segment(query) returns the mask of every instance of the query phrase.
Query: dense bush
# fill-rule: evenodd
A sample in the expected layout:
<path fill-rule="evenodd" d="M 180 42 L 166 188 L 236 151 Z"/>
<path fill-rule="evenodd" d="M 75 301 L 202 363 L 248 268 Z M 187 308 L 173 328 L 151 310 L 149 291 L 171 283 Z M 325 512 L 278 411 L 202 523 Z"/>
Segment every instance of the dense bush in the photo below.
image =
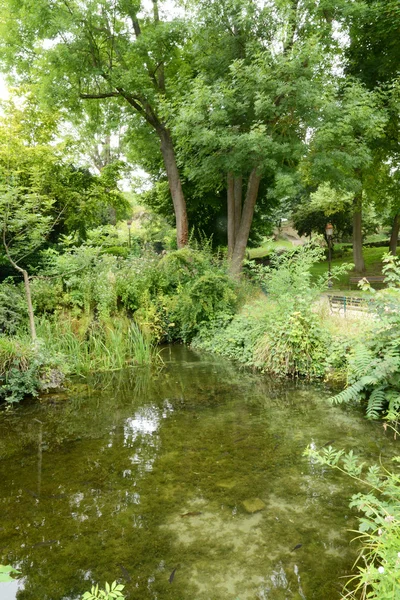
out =
<path fill-rule="evenodd" d="M 254 352 L 254 360 L 256 365 L 264 371 L 274 375 L 295 377 L 300 376 L 312 378 L 323 377 L 325 373 L 325 361 L 327 353 L 328 338 L 322 327 L 316 314 L 310 311 L 295 311 L 288 314 L 276 314 L 274 310 L 268 321 L 265 333 L 257 343 Z M 271 319 L 273 313 L 276 317 Z"/>
<path fill-rule="evenodd" d="M 23 327 L 27 319 L 27 306 L 24 291 L 22 285 L 15 285 L 12 283 L 3 282 L 0 286 L 0 334 L 10 335 L 14 335 L 17 331 Z"/>
<path fill-rule="evenodd" d="M 233 317 L 224 315 L 217 317 L 210 326 L 202 328 L 193 343 L 196 347 L 222 354 L 273 375 L 312 378 L 323 377 L 328 367 L 327 361 L 329 337 L 321 321 L 320 315 L 315 311 L 315 303 L 326 283 L 326 278 L 314 284 L 310 271 L 312 265 L 320 259 L 323 252 L 318 246 L 308 245 L 289 252 L 271 257 L 271 264 L 267 266 L 250 263 L 248 266 L 251 277 L 265 292 L 261 300 L 246 307 L 240 314 Z"/>
<path fill-rule="evenodd" d="M 263 312 L 258 303 L 254 303 L 245 306 L 244 312 L 238 314 L 234 316 L 222 312 L 218 315 L 209 323 L 200 328 L 199 332 L 192 342 L 195 347 L 203 350 L 222 355 L 246 365 L 250 366 L 254 366 L 254 349 L 257 342 L 260 337 L 265 330 L 265 322 L 259 317 Z"/>
<path fill-rule="evenodd" d="M 26 338 L 6 338 L 0 335 L 0 398 L 10 404 L 17 403 L 27 395 L 36 396 L 42 391 L 55 387 L 60 387 L 64 378 L 63 374 L 61 357 L 50 353 L 43 344 L 34 344 Z"/>
<path fill-rule="evenodd" d="M 238 301 L 238 285 L 227 276 L 224 263 L 207 249 L 201 251 L 187 248 L 162 256 L 146 251 L 140 258 L 131 255 L 126 259 L 110 255 L 100 254 L 98 250 L 90 247 L 81 247 L 57 256 L 53 254 L 48 262 L 48 274 L 51 280 L 38 280 L 33 287 L 33 297 L 38 313 L 54 312 L 56 308 L 70 311 L 76 316 L 82 313 L 97 315 L 100 320 L 108 319 L 124 310 L 140 324 L 143 330 L 149 332 L 159 341 L 188 341 L 196 334 L 201 323 L 210 321 L 218 312 L 223 311 L 233 314 Z M 60 277 L 55 284 L 56 273 Z"/>

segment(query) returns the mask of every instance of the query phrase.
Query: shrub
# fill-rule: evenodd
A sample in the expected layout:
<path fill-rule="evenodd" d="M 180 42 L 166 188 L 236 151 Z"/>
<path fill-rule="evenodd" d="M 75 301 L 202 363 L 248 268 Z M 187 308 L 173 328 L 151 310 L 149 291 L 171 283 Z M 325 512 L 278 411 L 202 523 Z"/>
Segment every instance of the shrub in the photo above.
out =
<path fill-rule="evenodd" d="M 31 282 L 31 291 L 33 306 L 36 314 L 53 313 L 59 308 L 63 300 L 63 290 L 62 283 L 60 279 L 33 278 Z"/>
<path fill-rule="evenodd" d="M 22 286 L 4 282 L 0 286 L 0 334 L 13 335 L 24 326 L 27 320 L 27 307 L 24 290 L 23 290 Z"/>
<path fill-rule="evenodd" d="M 214 272 L 209 272 L 178 287 L 176 294 L 164 299 L 165 310 L 170 322 L 169 327 L 172 331 L 175 339 L 181 340 L 186 343 L 191 341 L 201 325 L 210 322 L 220 311 L 233 315 L 237 300 L 234 282 L 227 277 Z"/>
<path fill-rule="evenodd" d="M 264 371 L 274 375 L 296 377 L 301 376 L 312 378 L 324 377 L 325 371 L 325 362 L 327 351 L 327 336 L 318 321 L 318 317 L 311 310 L 295 311 L 290 314 L 278 314 L 274 311 L 269 315 L 266 334 L 257 342 L 254 352 L 254 364 Z"/>
<path fill-rule="evenodd" d="M 0 393 L 0 398 L 11 404 L 20 402 L 26 395 L 37 396 L 39 392 L 55 387 L 60 387 L 63 381 L 62 360 L 54 354 L 49 353 L 45 347 L 39 343 L 34 344 L 27 338 L 10 338 L 0 337 L 0 378 L 1 382 Z"/>
<path fill-rule="evenodd" d="M 102 249 L 102 254 L 108 254 L 119 257 L 126 258 L 128 257 L 131 251 L 131 249 L 123 246 L 112 246 Z"/>
<path fill-rule="evenodd" d="M 263 324 L 256 314 L 251 314 L 254 305 L 246 306 L 249 314 L 239 314 L 234 316 L 222 312 L 217 315 L 208 323 L 203 325 L 199 328 L 199 332 L 192 342 L 193 346 L 200 349 L 222 355 L 246 365 L 250 366 L 254 366 L 254 347 L 265 329 Z"/>

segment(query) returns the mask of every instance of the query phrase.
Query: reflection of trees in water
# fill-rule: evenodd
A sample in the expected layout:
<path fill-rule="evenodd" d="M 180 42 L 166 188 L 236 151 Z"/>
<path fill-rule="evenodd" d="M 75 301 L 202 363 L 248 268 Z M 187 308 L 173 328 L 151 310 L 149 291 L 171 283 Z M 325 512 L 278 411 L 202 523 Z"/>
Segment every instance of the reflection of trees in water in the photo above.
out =
<path fill-rule="evenodd" d="M 174 518 L 192 528 L 191 517 L 181 519 L 183 512 L 203 510 L 226 521 L 245 519 L 242 500 L 258 496 L 269 505 L 262 518 L 273 523 L 268 539 L 273 549 L 285 545 L 281 555 L 269 563 L 267 554 L 259 557 L 269 565 L 262 572 L 271 595 L 285 592 L 281 566 L 294 594 L 305 586 L 293 569 L 295 554 L 290 550 L 301 541 L 303 550 L 313 542 L 316 555 L 321 556 L 324 529 L 321 515 L 331 500 L 324 474 L 308 469 L 300 454 L 311 438 L 321 445 L 338 436 L 326 431 L 337 425 L 323 409 L 318 389 L 295 383 L 287 385 L 238 369 L 236 365 L 206 355 L 201 362 L 189 349 L 173 348 L 164 355 L 165 367 L 160 371 L 137 369 L 101 375 L 71 387 L 67 395 L 48 397 L 45 404 L 18 409 L 21 416 L 0 417 L 0 450 L 6 450 L 0 463 L 2 523 L 0 562 L 18 564 L 26 577 L 25 590 L 19 591 L 18 600 L 72 600 L 89 587 L 88 581 L 115 580 L 126 568 L 132 581 L 126 588 L 131 600 L 170 597 L 169 575 L 178 563 L 183 565 L 173 581 L 174 598 L 196 597 L 196 590 L 188 590 L 186 578 L 192 564 L 207 568 L 207 557 L 211 549 L 216 557 L 226 555 L 226 550 L 211 538 L 188 550 L 177 544 L 165 524 Z M 315 571 L 319 582 L 325 574 L 319 562 L 315 566 L 310 552 L 302 554 L 302 568 Z M 349 494 L 345 489 L 343 503 L 334 500 L 341 512 Z M 299 504 L 310 508 L 302 514 L 294 510 Z M 206 510 L 195 505 L 197 498 L 207 503 Z M 249 571 L 258 569 L 257 558 Z M 1 442 L 3 433 L 7 440 L 7 447 Z M 360 436 L 368 429 L 361 425 Z"/>
<path fill-rule="evenodd" d="M 19 564 L 25 578 L 25 589 L 19 592 L 18 600 L 54 600 L 74 598 L 88 586 L 76 581 L 90 568 L 93 580 L 115 579 L 120 572 L 119 564 L 128 565 L 133 574 L 142 572 L 137 562 L 149 559 L 151 565 L 154 561 L 148 546 L 163 515 L 149 477 L 160 448 L 159 429 L 172 410 L 166 401 L 161 407 L 152 405 L 139 408 L 130 416 L 122 415 L 102 439 L 88 439 L 52 456 L 44 452 L 41 493 L 35 486 L 37 471 L 32 471 L 29 477 L 22 473 L 18 491 L 3 501 L 5 522 L 12 524 L 14 511 L 10 510 L 10 501 L 19 506 L 19 542 L 15 544 L 12 526 L 4 533 L 11 546 L 6 560 Z M 158 549 L 164 556 L 169 554 L 162 535 L 157 536 Z M 51 480 L 45 464 L 52 460 L 51 470 L 57 473 L 57 481 Z"/>

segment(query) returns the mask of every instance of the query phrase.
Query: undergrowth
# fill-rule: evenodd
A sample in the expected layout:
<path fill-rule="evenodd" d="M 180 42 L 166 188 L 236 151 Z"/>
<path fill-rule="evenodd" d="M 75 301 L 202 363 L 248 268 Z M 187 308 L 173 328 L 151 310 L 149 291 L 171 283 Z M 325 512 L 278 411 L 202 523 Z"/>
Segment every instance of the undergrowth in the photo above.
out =
<path fill-rule="evenodd" d="M 156 363 L 159 358 L 158 351 L 153 341 L 147 336 L 143 334 L 137 324 L 123 317 L 104 322 L 95 320 L 90 318 L 81 320 L 66 318 L 54 320 L 42 319 L 38 324 L 37 333 L 50 353 L 64 356 L 67 373 L 85 376 L 92 372 L 117 370 L 131 366 L 140 366 Z"/>

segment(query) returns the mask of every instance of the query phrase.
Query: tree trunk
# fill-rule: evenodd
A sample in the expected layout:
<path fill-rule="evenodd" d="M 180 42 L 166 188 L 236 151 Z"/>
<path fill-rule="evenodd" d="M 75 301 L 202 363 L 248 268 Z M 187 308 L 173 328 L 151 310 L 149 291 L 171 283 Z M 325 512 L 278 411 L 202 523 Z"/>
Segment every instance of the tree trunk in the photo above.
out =
<path fill-rule="evenodd" d="M 391 235 L 389 247 L 390 253 L 394 256 L 398 255 L 397 254 L 397 246 L 398 238 L 400 227 L 400 215 L 396 214 L 393 222 Z"/>
<path fill-rule="evenodd" d="M 357 273 L 361 273 L 365 272 L 365 265 L 363 257 L 362 242 L 362 196 L 361 194 L 354 199 L 353 227 L 353 258 L 355 266 L 355 270 Z"/>
<path fill-rule="evenodd" d="M 255 167 L 251 173 L 249 178 L 245 201 L 243 207 L 239 229 L 236 236 L 235 245 L 230 266 L 230 272 L 236 279 L 240 276 L 242 265 L 246 250 L 249 234 L 253 218 L 255 205 L 257 198 L 259 186 L 261 178 L 257 173 L 257 169 Z"/>
<path fill-rule="evenodd" d="M 37 339 L 34 319 L 34 314 L 32 302 L 31 297 L 30 283 L 28 274 L 26 270 L 21 269 L 23 274 L 28 310 L 31 336 L 34 343 Z"/>
<path fill-rule="evenodd" d="M 34 318 L 34 314 L 32 302 L 31 298 L 31 294 L 29 278 L 27 271 L 20 267 L 12 258 L 9 252 L 8 245 L 6 241 L 6 229 L 4 226 L 3 231 L 3 245 L 8 259 L 12 266 L 22 274 L 24 279 L 25 290 L 27 301 L 28 314 L 29 316 L 30 330 L 32 341 L 35 342 L 37 338 L 36 333 Z"/>
<path fill-rule="evenodd" d="M 232 257 L 235 244 L 235 208 L 234 185 L 234 177 L 232 172 L 228 172 L 227 177 L 227 228 L 228 250 L 228 259 L 231 259 Z"/>
<path fill-rule="evenodd" d="M 168 130 L 162 126 L 156 129 L 161 142 L 161 150 L 163 157 L 175 212 L 177 233 L 177 245 L 180 249 L 188 244 L 188 223 L 185 198 L 184 197 L 177 165 L 171 136 Z"/>
<path fill-rule="evenodd" d="M 235 239 L 239 230 L 242 213 L 242 188 L 243 180 L 242 176 L 234 177 L 234 188 L 235 210 Z"/>

